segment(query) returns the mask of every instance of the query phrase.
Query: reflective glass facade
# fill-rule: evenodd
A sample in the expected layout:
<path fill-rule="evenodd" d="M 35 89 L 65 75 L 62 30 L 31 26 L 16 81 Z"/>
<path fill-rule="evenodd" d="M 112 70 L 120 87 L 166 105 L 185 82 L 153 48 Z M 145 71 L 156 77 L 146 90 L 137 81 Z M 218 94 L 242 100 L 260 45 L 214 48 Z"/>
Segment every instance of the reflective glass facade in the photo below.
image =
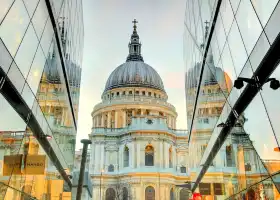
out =
<path fill-rule="evenodd" d="M 74 166 L 74 159 L 80 86 L 84 32 L 82 2 L 78 0 L 0 0 L 0 7 L 0 189 L 0 199 L 66 199 L 70 196 L 71 181 L 68 176 Z M 33 160 L 39 163 L 29 164 Z M 36 171 L 41 167 L 41 172 Z M 41 163 L 38 162 L 43 159 Z"/>
<path fill-rule="evenodd" d="M 184 59 L 186 66 L 186 99 L 188 127 L 190 133 L 188 166 L 190 171 L 192 191 L 202 193 L 202 199 L 280 199 L 280 156 L 279 147 L 280 139 L 279 118 L 280 109 L 278 101 L 279 95 L 279 90 L 273 90 L 275 82 L 268 78 L 280 80 L 279 55 L 280 42 L 279 37 L 280 28 L 277 24 L 280 18 L 280 4 L 278 0 L 267 1 L 263 0 L 186 0 L 184 44 Z M 237 78 L 250 78 L 249 82 L 244 81 L 238 86 Z"/>

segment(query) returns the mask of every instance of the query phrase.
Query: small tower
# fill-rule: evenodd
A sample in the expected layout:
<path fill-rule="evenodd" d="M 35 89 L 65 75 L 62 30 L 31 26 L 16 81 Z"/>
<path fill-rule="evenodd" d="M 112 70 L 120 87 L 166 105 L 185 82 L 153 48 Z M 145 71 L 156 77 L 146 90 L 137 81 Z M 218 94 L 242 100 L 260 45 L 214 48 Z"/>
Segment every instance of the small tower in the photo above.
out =
<path fill-rule="evenodd" d="M 138 23 L 138 20 L 137 22 L 135 18 L 132 22 L 133 23 L 134 23 L 133 29 L 133 33 L 132 33 L 130 41 L 128 46 L 129 48 L 129 54 L 126 61 L 128 62 L 131 61 L 144 61 L 142 56 L 141 55 L 141 44 L 139 40 L 139 36 L 136 29 L 137 29 L 136 23 Z"/>

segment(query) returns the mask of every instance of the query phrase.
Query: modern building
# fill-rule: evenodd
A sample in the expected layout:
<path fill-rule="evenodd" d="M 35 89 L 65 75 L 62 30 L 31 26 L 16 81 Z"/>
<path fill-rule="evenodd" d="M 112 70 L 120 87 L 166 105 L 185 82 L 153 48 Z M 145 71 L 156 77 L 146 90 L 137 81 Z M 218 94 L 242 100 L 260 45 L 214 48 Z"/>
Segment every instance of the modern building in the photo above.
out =
<path fill-rule="evenodd" d="M 72 182 L 70 175 L 74 167 L 75 142 L 76 136 L 79 98 L 84 33 L 83 26 L 83 18 L 82 1 L 69 0 L 65 1 L 47 0 L 1 0 L 0 6 L 0 102 L 0 199 L 45 199 L 71 199 L 71 192 Z"/>
<path fill-rule="evenodd" d="M 92 141 L 91 150 L 91 155 L 89 168 L 93 184 L 93 199 L 101 199 L 112 200 L 116 199 L 131 200 L 152 200 L 159 199 L 163 200 L 176 199 L 186 199 L 189 195 L 189 191 L 184 188 L 177 187 L 178 184 L 183 184 L 188 178 L 189 172 L 186 164 L 187 154 L 188 153 L 187 142 L 188 135 L 186 130 L 176 130 L 176 123 L 177 114 L 174 106 L 168 102 L 168 96 L 165 90 L 160 75 L 150 66 L 144 62 L 141 50 L 142 46 L 136 28 L 136 20 L 134 20 L 133 32 L 128 46 L 129 52 L 126 62 L 117 67 L 110 75 L 105 86 L 105 89 L 101 97 L 102 102 L 96 105 L 92 113 L 92 117 L 93 125 L 91 134 L 89 136 Z"/>
<path fill-rule="evenodd" d="M 279 29 L 277 25 L 280 15 L 280 4 L 278 0 L 267 1 L 261 0 L 232 0 L 198 1 L 186 0 L 184 44 L 184 59 L 186 66 L 186 97 L 187 115 L 189 136 L 188 141 L 189 155 L 187 160 L 190 171 L 190 184 L 192 192 L 200 193 L 203 199 L 280 199 L 280 127 L 278 121 L 280 107 L 278 103 L 279 93 L 280 68 L 278 66 L 280 59 L 279 51 L 280 47 Z"/>

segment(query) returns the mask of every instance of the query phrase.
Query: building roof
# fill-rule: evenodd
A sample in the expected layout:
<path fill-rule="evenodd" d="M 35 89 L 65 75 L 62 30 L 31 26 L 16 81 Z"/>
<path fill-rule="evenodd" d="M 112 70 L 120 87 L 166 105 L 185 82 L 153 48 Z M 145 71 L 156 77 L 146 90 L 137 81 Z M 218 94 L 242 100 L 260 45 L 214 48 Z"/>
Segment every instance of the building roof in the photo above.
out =
<path fill-rule="evenodd" d="M 164 92 L 164 86 L 160 76 L 159 75 L 152 67 L 145 63 L 141 61 L 130 61 L 121 65 L 114 70 L 109 77 L 106 84 L 104 93 L 105 92 L 114 88 L 129 87 L 144 87 L 158 89 Z"/>

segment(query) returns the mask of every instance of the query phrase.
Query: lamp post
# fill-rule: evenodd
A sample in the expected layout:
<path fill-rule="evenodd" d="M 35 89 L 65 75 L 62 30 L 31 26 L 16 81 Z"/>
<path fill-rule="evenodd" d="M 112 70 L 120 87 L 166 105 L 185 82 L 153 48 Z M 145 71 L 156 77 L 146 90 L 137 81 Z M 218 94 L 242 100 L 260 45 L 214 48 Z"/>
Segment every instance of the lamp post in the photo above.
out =
<path fill-rule="evenodd" d="M 101 193 L 102 195 L 101 190 L 101 182 L 102 174 L 104 171 L 104 169 L 101 169 L 100 182 L 100 200 L 102 200 Z"/>
<path fill-rule="evenodd" d="M 85 168 L 86 159 L 87 155 L 87 151 L 88 145 L 92 143 L 90 140 L 86 139 L 82 139 L 81 142 L 82 143 L 83 143 L 82 157 L 81 161 L 80 172 L 78 183 L 76 198 L 76 200 L 81 200 L 82 191 L 83 187 L 84 174 Z"/>

